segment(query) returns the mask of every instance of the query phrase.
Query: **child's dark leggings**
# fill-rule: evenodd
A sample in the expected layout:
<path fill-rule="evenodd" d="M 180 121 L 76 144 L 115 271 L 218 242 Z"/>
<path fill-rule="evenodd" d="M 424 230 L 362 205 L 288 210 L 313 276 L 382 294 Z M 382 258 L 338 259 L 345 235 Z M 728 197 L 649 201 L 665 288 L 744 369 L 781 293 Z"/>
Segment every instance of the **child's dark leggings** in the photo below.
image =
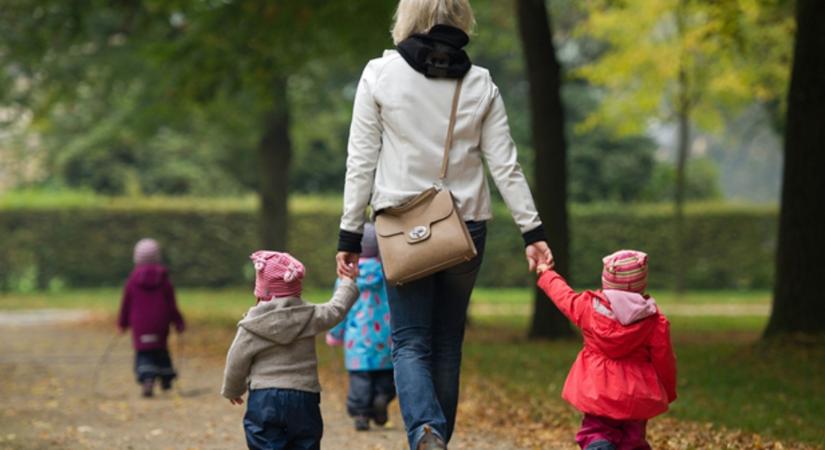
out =
<path fill-rule="evenodd" d="M 248 448 L 255 450 L 319 450 L 323 431 L 323 423 L 320 410 L 320 394 L 316 393 L 287 389 L 270 388 L 249 390 L 247 409 L 243 422 Z"/>
<path fill-rule="evenodd" d="M 349 390 L 347 398 L 347 410 L 350 416 L 358 416 L 373 417 L 373 407 L 375 399 L 382 395 L 385 405 L 391 401 L 396 395 L 396 392 L 393 375 L 393 369 L 387 370 L 365 371 L 349 371 Z"/>
<path fill-rule="evenodd" d="M 138 383 L 159 378 L 164 386 L 168 386 L 176 376 L 176 372 L 173 366 L 168 350 L 164 349 L 157 349 L 153 350 L 141 350 L 136 352 L 135 365 L 135 373 Z"/>
<path fill-rule="evenodd" d="M 651 450 L 650 446 L 646 440 L 646 420 L 625 421 L 585 414 L 580 431 L 576 434 L 576 441 L 582 449 L 599 450 Z"/>

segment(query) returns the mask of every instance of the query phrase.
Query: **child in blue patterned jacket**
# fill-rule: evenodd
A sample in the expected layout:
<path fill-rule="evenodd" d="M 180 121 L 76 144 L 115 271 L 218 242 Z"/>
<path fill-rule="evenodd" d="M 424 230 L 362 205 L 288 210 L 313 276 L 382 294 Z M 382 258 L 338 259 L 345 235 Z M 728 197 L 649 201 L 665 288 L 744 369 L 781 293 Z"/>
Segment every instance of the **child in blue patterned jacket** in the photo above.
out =
<path fill-rule="evenodd" d="M 329 345 L 343 345 L 345 350 L 345 365 L 349 373 L 349 390 L 347 400 L 347 411 L 354 419 L 356 430 L 363 431 L 368 430 L 370 419 L 382 426 L 388 421 L 387 406 L 396 395 L 395 390 L 391 352 L 390 314 L 382 265 L 379 256 L 374 227 L 368 222 L 365 226 L 362 242 L 362 251 L 359 263 L 359 275 L 356 281 L 361 294 L 345 320 L 329 332 L 326 340 Z"/>

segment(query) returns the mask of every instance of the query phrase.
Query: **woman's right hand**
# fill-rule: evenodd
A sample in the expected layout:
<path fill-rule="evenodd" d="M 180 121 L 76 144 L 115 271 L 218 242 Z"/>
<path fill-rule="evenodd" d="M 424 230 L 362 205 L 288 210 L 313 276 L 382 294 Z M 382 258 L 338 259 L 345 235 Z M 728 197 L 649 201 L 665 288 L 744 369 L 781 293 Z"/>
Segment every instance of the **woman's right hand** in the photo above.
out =
<path fill-rule="evenodd" d="M 339 251 L 336 255 L 337 275 L 341 278 L 348 278 L 354 280 L 357 278 L 359 272 L 358 267 L 359 254 L 349 252 Z"/>

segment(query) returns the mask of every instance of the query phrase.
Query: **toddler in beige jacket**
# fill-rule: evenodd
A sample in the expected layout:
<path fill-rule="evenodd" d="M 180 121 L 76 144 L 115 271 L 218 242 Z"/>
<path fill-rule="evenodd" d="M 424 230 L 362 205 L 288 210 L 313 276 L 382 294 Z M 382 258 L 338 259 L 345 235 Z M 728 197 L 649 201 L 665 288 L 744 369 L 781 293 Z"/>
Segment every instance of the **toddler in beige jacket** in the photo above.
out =
<path fill-rule="evenodd" d="M 256 270 L 255 294 L 258 301 L 238 324 L 237 334 L 228 352 L 222 392 L 233 404 L 243 404 L 242 395 L 249 389 L 248 403 L 244 421 L 247 442 L 250 448 L 319 448 L 323 427 L 319 404 L 321 387 L 318 380 L 315 336 L 328 330 L 343 320 L 358 297 L 358 289 L 353 279 L 342 278 L 331 300 L 327 303 L 315 305 L 301 299 L 301 283 L 305 270 L 299 261 L 286 253 L 259 251 L 251 254 Z"/>

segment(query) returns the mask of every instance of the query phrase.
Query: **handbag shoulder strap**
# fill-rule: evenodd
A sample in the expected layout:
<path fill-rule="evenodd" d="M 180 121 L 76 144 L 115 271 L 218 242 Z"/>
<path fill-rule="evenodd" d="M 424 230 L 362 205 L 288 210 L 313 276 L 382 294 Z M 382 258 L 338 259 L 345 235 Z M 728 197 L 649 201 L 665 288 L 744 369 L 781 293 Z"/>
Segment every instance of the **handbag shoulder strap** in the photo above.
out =
<path fill-rule="evenodd" d="M 445 142 L 441 168 L 439 180 L 444 180 L 446 176 L 448 167 L 449 157 L 449 152 L 452 146 L 453 136 L 456 119 L 457 107 L 463 82 L 463 78 L 458 78 L 453 97 L 447 135 Z"/>

